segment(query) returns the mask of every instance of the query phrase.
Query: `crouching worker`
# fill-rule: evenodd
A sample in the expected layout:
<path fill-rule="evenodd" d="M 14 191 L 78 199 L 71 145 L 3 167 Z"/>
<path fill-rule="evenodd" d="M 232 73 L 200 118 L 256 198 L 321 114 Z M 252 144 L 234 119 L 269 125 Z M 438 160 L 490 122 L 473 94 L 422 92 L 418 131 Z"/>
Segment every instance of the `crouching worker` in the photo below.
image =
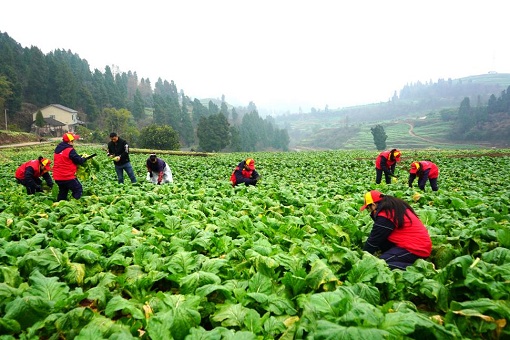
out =
<path fill-rule="evenodd" d="M 241 162 L 240 162 L 231 175 L 230 180 L 233 187 L 243 182 L 246 186 L 251 185 L 255 186 L 260 178 L 260 176 L 255 169 L 255 161 L 251 158 L 249 158 Z"/>
<path fill-rule="evenodd" d="M 384 195 L 378 191 L 374 190 L 364 194 L 364 204 L 360 209 L 361 211 L 368 208 L 371 216 L 374 221 L 373 227 L 369 236 L 363 249 L 372 254 L 379 251 L 381 252 L 380 258 L 385 260 L 391 269 L 400 269 L 405 270 L 407 266 L 412 265 L 416 260 L 420 258 L 424 259 L 430 256 L 432 249 L 432 243 L 427 229 L 417 216 L 411 206 L 406 202 L 398 198 Z"/>
<path fill-rule="evenodd" d="M 155 184 L 161 185 L 163 183 L 169 183 L 173 182 L 173 178 L 171 170 L 169 166 L 166 162 L 159 158 L 155 154 L 151 154 L 149 158 L 147 159 L 146 164 L 147 169 L 148 173 L 147 176 L 147 180 Z"/>
<path fill-rule="evenodd" d="M 15 177 L 18 183 L 26 187 L 27 193 L 28 195 L 34 194 L 37 192 L 42 192 L 42 180 L 39 178 L 41 177 L 45 180 L 46 184 L 51 188 L 53 187 L 53 181 L 49 173 L 51 169 L 51 160 L 39 156 L 37 160 L 31 160 L 25 163 L 18 167 L 15 173 Z"/>
<path fill-rule="evenodd" d="M 408 184 L 411 189 L 414 181 L 418 176 L 418 185 L 421 190 L 425 190 L 426 183 L 428 180 L 433 191 L 438 191 L 438 182 L 439 170 L 436 164 L 430 161 L 420 161 L 418 162 L 413 162 L 411 165 L 409 179 Z"/>

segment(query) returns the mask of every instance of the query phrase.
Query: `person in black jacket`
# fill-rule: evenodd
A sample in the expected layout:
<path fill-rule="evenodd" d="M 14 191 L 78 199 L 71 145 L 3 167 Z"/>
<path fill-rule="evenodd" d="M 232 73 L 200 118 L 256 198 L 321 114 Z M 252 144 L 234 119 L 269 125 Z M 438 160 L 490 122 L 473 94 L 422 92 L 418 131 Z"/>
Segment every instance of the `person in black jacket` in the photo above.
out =
<path fill-rule="evenodd" d="M 240 162 L 231 175 L 230 180 L 233 187 L 243 182 L 246 186 L 251 185 L 255 186 L 260 178 L 260 176 L 255 169 L 255 161 L 251 158 L 249 158 L 241 162 Z"/>
<path fill-rule="evenodd" d="M 137 181 L 132 167 L 130 162 L 129 155 L 129 147 L 126 141 L 118 137 L 117 133 L 113 132 L 110 135 L 110 141 L 108 144 L 108 156 L 113 160 L 118 180 L 118 183 L 124 183 L 124 178 L 123 171 L 127 171 L 126 172 L 132 183 L 136 183 Z"/>

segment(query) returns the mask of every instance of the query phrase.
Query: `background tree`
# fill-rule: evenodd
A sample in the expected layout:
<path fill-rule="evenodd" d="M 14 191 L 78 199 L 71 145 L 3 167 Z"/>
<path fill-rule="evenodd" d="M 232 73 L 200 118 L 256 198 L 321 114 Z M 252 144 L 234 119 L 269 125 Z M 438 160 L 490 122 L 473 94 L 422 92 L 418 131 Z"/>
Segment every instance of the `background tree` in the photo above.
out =
<path fill-rule="evenodd" d="M 224 115 L 220 113 L 206 117 L 202 116 L 197 128 L 197 136 L 199 140 L 199 149 L 209 152 L 215 151 L 217 152 L 222 150 L 230 144 L 230 134 L 228 121 Z"/>
<path fill-rule="evenodd" d="M 145 116 L 145 104 L 140 90 L 136 88 L 133 98 L 133 102 L 131 111 L 135 120 L 137 121 L 142 120 Z"/>
<path fill-rule="evenodd" d="M 132 116 L 131 112 L 124 108 L 120 109 L 107 108 L 103 110 L 102 119 L 104 119 L 104 123 L 101 125 L 108 130 L 107 131 L 120 133 L 120 135 L 124 134 L 128 129 L 129 125 L 135 125 L 133 124 L 129 124 L 132 120 Z"/>
<path fill-rule="evenodd" d="M 214 115 L 215 115 L 220 112 L 218 105 L 216 105 L 211 99 L 208 103 L 209 114 Z"/>
<path fill-rule="evenodd" d="M 232 108 L 232 121 L 234 125 L 237 125 L 238 123 L 239 116 L 235 108 Z"/>
<path fill-rule="evenodd" d="M 228 121 L 229 116 L 229 112 L 227 103 L 225 101 L 225 95 L 222 95 L 220 111 L 227 119 Z"/>
<path fill-rule="evenodd" d="M 201 103 L 199 99 L 195 98 L 192 103 L 192 122 L 194 126 L 197 126 L 200 121 L 201 117 L 209 116 L 209 112 L 207 108 Z"/>
<path fill-rule="evenodd" d="M 38 110 L 36 114 L 35 123 L 36 127 L 39 128 L 40 128 L 46 125 L 46 123 L 45 121 L 42 113 L 41 110 Z M 36 132 L 39 134 L 39 131 Z"/>
<path fill-rule="evenodd" d="M 159 150 L 179 150 L 180 146 L 178 133 L 169 125 L 159 125 L 153 124 L 146 127 L 141 130 L 140 135 L 138 142 L 139 147 L 148 149 Z"/>
<path fill-rule="evenodd" d="M 235 152 L 237 152 L 242 151 L 241 140 L 240 132 L 238 127 L 233 125 L 230 129 L 231 140 L 230 145 L 230 151 Z"/>
<path fill-rule="evenodd" d="M 191 107 L 190 98 L 183 94 L 185 93 L 181 91 L 181 111 L 179 125 L 179 134 L 182 141 L 184 145 L 188 146 L 193 143 L 195 138 L 194 133 L 193 125 L 191 119 L 191 113 L 190 109 Z"/>
<path fill-rule="evenodd" d="M 470 101 L 469 97 L 465 97 L 462 101 L 459 107 L 457 118 L 455 126 L 453 130 L 455 135 L 453 135 L 454 139 L 464 139 L 470 134 L 468 133 L 474 125 L 476 118 L 474 114 L 474 110 L 471 108 Z"/>
<path fill-rule="evenodd" d="M 371 128 L 371 132 L 373 136 L 374 143 L 379 151 L 386 149 L 386 144 L 387 136 L 382 125 L 376 125 L 375 127 Z"/>

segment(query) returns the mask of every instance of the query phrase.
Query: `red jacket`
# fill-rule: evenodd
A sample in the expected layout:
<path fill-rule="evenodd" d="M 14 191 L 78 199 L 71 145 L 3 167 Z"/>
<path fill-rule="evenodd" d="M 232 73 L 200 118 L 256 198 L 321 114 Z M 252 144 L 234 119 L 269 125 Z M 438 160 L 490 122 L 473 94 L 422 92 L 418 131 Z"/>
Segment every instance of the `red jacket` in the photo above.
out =
<path fill-rule="evenodd" d="M 420 161 L 419 163 L 421 168 L 423 169 L 423 172 L 430 169 L 430 170 L 428 173 L 428 178 L 435 179 L 433 178 L 438 178 L 439 172 L 437 165 L 432 162 L 428 161 Z"/>
<path fill-rule="evenodd" d="M 245 169 L 245 167 L 246 161 L 241 161 L 238 165 L 234 170 L 231 175 L 230 180 L 232 182 L 232 186 L 235 186 L 241 183 L 245 183 L 245 185 L 256 185 L 259 175 L 256 170 L 249 170 Z"/>
<path fill-rule="evenodd" d="M 85 163 L 86 159 L 78 155 L 72 145 L 68 144 L 62 141 L 55 149 L 54 157 L 53 176 L 55 180 L 65 181 L 66 180 L 72 180 L 76 178 L 77 166 Z"/>
<path fill-rule="evenodd" d="M 71 180 L 76 178 L 77 165 L 73 163 L 68 154 L 74 149 L 72 148 L 65 148 L 62 152 L 54 154 L 54 158 L 53 177 L 56 180 Z"/>
<path fill-rule="evenodd" d="M 19 180 L 24 180 L 25 178 L 25 172 L 27 167 L 31 167 L 33 170 L 33 176 L 34 178 L 38 178 L 42 175 L 40 171 L 40 161 L 38 160 L 32 160 L 25 163 L 18 167 L 15 173 L 15 177 Z"/>
<path fill-rule="evenodd" d="M 387 167 L 389 170 L 395 163 L 396 165 L 396 160 L 390 160 L 390 152 L 392 151 L 384 151 L 380 153 L 376 159 L 376 168 L 380 170 L 384 170 L 383 167 L 385 163 Z M 386 160 L 384 161 L 383 162 L 383 157 Z"/>
<path fill-rule="evenodd" d="M 388 240 L 395 244 L 397 247 L 403 248 L 416 255 L 425 258 L 431 255 L 432 247 L 432 243 L 427 229 L 418 217 L 410 211 L 407 211 L 404 220 L 404 225 L 399 228 L 395 227 L 392 233 L 389 235 Z M 396 225 L 396 221 L 385 211 L 380 211 L 377 216 L 384 217 L 390 220 Z"/>

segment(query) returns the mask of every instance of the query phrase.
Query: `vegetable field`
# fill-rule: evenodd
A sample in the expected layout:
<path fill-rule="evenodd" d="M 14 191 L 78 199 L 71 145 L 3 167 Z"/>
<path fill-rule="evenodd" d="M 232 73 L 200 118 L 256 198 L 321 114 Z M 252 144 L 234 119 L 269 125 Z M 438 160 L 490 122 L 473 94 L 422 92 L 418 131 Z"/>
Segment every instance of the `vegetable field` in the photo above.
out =
<path fill-rule="evenodd" d="M 15 183 L 14 172 L 19 164 L 40 155 L 52 157 L 53 146 L 42 146 L 37 149 L 7 149 L 0 152 L 0 339 L 371 339 L 510 339 L 510 189 L 509 180 L 510 158 L 507 150 L 419 150 L 404 150 L 397 183 L 375 185 L 374 151 L 345 151 L 286 153 L 225 154 L 204 157 L 162 155 L 172 168 L 175 183 L 158 186 L 145 182 L 145 154 L 130 155 L 139 183 L 117 185 L 113 165 L 99 148 L 77 144 L 76 149 L 80 154 L 97 152 L 98 167 L 88 169 L 93 175 L 83 174 L 84 196 L 79 200 L 55 202 L 55 192 L 48 191 L 27 197 L 24 187 Z M 383 261 L 361 250 L 373 224 L 367 212 L 359 212 L 365 191 L 375 189 L 408 200 L 428 227 L 433 241 L 433 254 L 428 260 L 419 260 L 405 271 L 391 271 Z M 407 188 L 408 166 L 412 160 L 431 159 L 440 167 L 439 192 Z M 228 178 L 236 163 L 249 156 L 254 158 L 262 178 L 257 187 L 231 187 Z"/>

